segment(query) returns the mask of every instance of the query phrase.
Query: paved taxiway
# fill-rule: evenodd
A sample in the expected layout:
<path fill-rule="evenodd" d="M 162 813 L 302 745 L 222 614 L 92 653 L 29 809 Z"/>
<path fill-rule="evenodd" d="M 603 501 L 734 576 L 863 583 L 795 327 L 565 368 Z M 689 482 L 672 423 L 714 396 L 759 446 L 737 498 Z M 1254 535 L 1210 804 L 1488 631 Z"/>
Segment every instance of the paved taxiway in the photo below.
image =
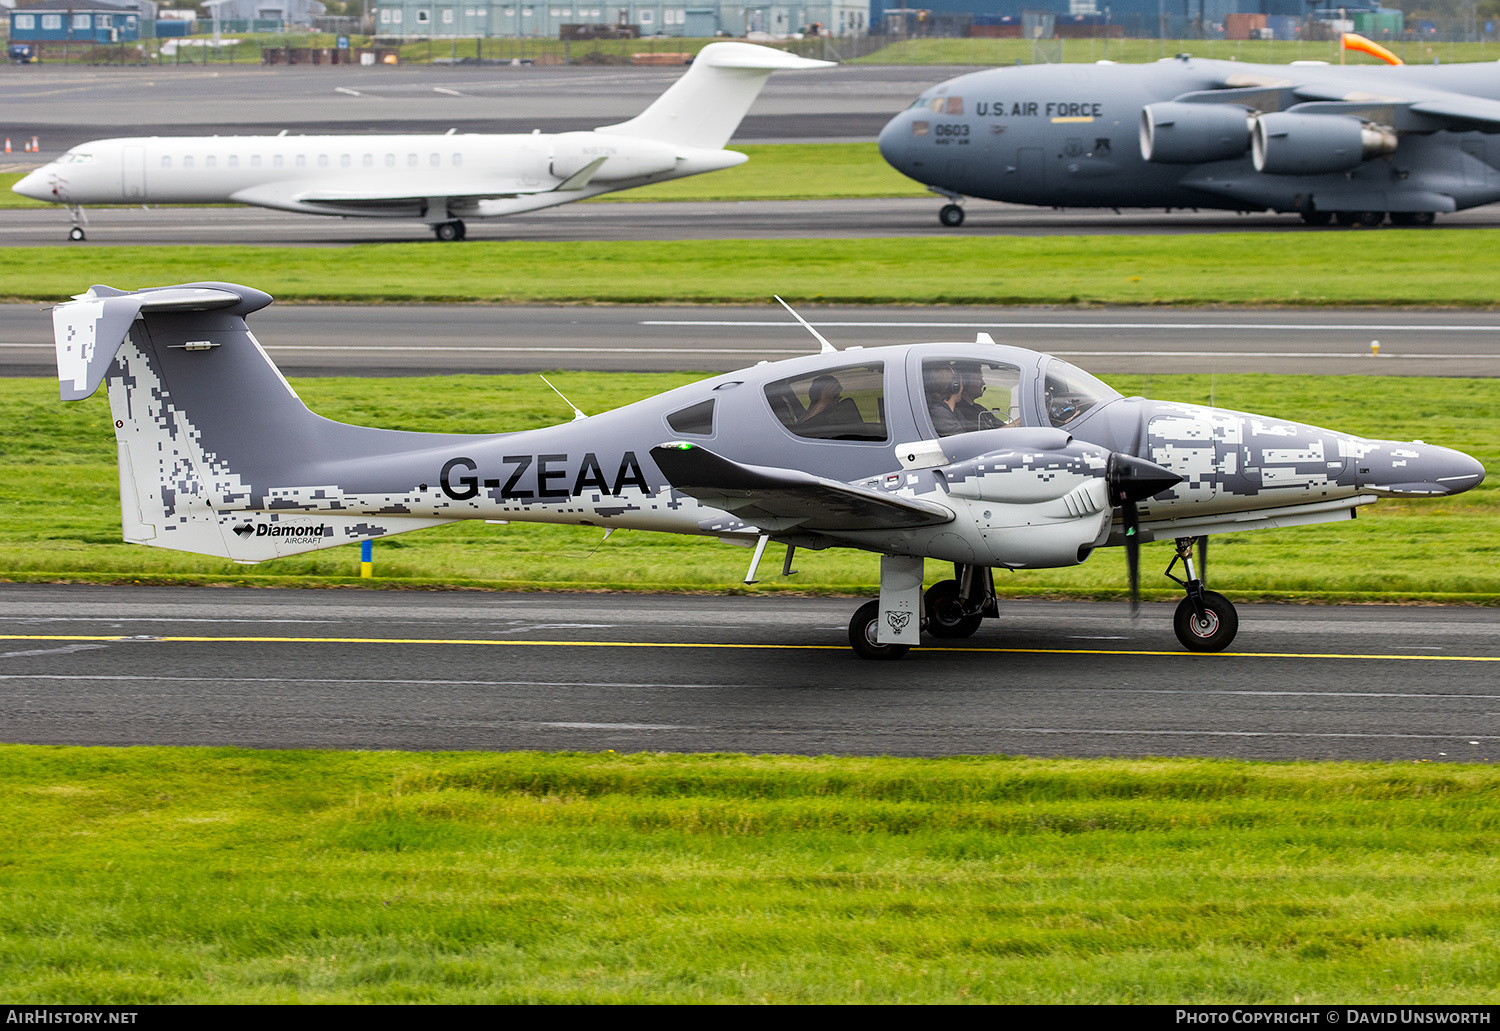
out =
<path fill-rule="evenodd" d="M 962 647 L 921 649 L 891 664 L 860 661 L 847 648 L 846 627 L 854 599 L 360 592 L 9 585 L 0 593 L 0 725 L 8 742 L 228 745 L 337 748 L 667 750 L 872 754 L 1209 755 L 1271 759 L 1464 760 L 1500 757 L 1500 613 L 1482 609 L 1242 606 L 1238 654 L 1203 656 L 1180 652 L 1170 629 L 1170 605 L 1149 605 L 1136 625 L 1119 604 L 1013 602 Z"/>
<path fill-rule="evenodd" d="M 998 340 L 1059 354 L 1096 373 L 1251 372 L 1457 376 L 1500 376 L 1500 313 L 1475 311 L 1106 309 L 891 306 L 807 306 L 804 314 L 838 346 L 971 339 L 985 331 Z M 250 317 L 250 325 L 278 365 L 291 375 L 408 375 L 468 372 L 491 373 L 567 369 L 615 371 L 729 370 L 813 352 L 813 340 L 769 300 L 761 306 L 698 306 L 274 305 Z M 39 304 L 0 305 L 0 375 L 55 376 L 50 318 Z M 1380 341 L 1379 357 L 1371 357 L 1371 340 Z"/>
<path fill-rule="evenodd" d="M 1193 211 L 1071 209 L 1055 210 L 976 200 L 967 201 L 968 220 L 958 229 L 943 228 L 936 219 L 941 197 L 785 201 L 580 203 L 492 221 L 468 221 L 468 240 L 538 241 L 877 238 L 1091 235 L 1185 235 L 1249 231 L 1294 233 L 1369 232 L 1336 226 L 1308 228 L 1297 215 Z M 0 235 L 8 246 L 155 246 L 241 244 L 321 247 L 366 243 L 430 242 L 435 246 L 463 246 L 437 243 L 428 228 L 417 221 L 328 218 L 251 208 L 96 208 L 88 211 L 87 243 L 70 245 L 65 237 L 72 223 L 65 208 L 0 210 Z M 1500 205 L 1490 205 L 1440 217 L 1440 227 L 1500 228 Z M 1414 228 L 1380 230 L 1389 233 L 1424 231 Z M 1394 247 L 1400 236 L 1380 237 Z"/>

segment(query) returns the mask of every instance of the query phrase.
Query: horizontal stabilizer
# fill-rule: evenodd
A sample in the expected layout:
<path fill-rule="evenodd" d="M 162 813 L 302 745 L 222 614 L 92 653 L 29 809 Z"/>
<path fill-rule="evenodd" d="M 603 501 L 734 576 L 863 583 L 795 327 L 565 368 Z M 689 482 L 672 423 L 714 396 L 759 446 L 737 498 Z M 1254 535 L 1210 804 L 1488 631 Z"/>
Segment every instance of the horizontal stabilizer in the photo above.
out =
<path fill-rule="evenodd" d="M 53 308 L 54 338 L 62 400 L 80 400 L 91 396 L 102 382 L 133 322 L 142 311 L 184 313 L 236 308 L 238 314 L 250 313 L 272 302 L 271 296 L 250 288 L 218 283 L 202 283 L 128 293 L 100 285 Z"/>
<path fill-rule="evenodd" d="M 738 464 L 696 444 L 671 442 L 653 448 L 650 455 L 673 488 L 708 504 L 755 522 L 760 528 L 774 532 L 794 528 L 806 530 L 869 530 L 940 525 L 954 520 L 954 513 L 942 505 L 891 495 L 789 469 Z"/>

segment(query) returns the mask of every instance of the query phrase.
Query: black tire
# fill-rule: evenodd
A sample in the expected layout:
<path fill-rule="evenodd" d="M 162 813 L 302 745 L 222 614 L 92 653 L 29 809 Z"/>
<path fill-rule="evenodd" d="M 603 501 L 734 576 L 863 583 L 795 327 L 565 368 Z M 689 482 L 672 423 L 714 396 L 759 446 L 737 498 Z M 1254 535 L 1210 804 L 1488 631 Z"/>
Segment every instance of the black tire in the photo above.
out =
<path fill-rule="evenodd" d="M 1340 211 L 1335 216 L 1339 224 L 1343 226 L 1372 228 L 1377 227 L 1384 222 L 1386 216 L 1384 212 L 1366 211 Z"/>
<path fill-rule="evenodd" d="M 965 615 L 961 610 L 959 602 L 960 586 L 956 580 L 950 579 L 935 584 L 924 594 L 924 603 L 927 620 L 927 630 L 933 637 L 954 639 L 971 637 L 982 623 L 982 615 Z"/>
<path fill-rule="evenodd" d="M 466 240 L 466 224 L 461 220 L 454 223 L 458 231 L 457 239 L 460 241 Z"/>
<path fill-rule="evenodd" d="M 1205 591 L 1203 595 L 1206 619 L 1206 625 L 1199 625 L 1190 599 L 1185 598 L 1180 602 L 1174 617 L 1174 630 L 1179 640 L 1187 650 L 1197 652 L 1216 652 L 1224 650 L 1233 640 L 1237 634 L 1238 624 L 1237 611 L 1229 600 L 1217 592 Z"/>
<path fill-rule="evenodd" d="M 906 654 L 910 645 L 877 644 L 875 640 L 876 624 L 879 614 L 879 601 L 871 601 L 860 607 L 853 616 L 849 625 L 849 636 L 851 645 L 856 654 L 862 658 L 876 660 L 888 660 L 900 658 Z"/>
<path fill-rule="evenodd" d="M 78 242 L 86 240 L 86 236 L 84 230 L 78 227 L 73 227 L 69 232 L 68 237 L 70 241 Z"/>
<path fill-rule="evenodd" d="M 1327 226 L 1331 221 L 1334 213 L 1327 211 L 1310 210 L 1301 212 L 1301 218 L 1306 224 L 1314 226 Z"/>
<path fill-rule="evenodd" d="M 462 238 L 461 225 L 456 222 L 438 223 L 434 228 L 435 237 L 440 241 L 449 242 L 458 240 Z"/>
<path fill-rule="evenodd" d="M 1389 217 L 1392 224 L 1399 226 L 1431 226 L 1435 220 L 1435 212 L 1392 212 Z"/>
<path fill-rule="evenodd" d="M 942 207 L 939 212 L 939 221 L 943 226 L 953 228 L 961 226 L 965 219 L 965 210 L 957 204 L 950 203 Z"/>

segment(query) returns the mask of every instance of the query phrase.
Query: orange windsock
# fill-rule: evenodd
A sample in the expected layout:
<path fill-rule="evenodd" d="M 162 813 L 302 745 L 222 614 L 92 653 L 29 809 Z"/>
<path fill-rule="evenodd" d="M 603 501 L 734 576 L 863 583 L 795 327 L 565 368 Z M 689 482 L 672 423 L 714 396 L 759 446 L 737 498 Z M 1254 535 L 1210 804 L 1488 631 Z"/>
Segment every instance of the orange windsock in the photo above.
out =
<path fill-rule="evenodd" d="M 1358 34 L 1352 33 L 1342 33 L 1342 44 L 1344 49 L 1363 52 L 1375 57 L 1391 65 L 1401 65 L 1405 63 L 1388 49 Z"/>

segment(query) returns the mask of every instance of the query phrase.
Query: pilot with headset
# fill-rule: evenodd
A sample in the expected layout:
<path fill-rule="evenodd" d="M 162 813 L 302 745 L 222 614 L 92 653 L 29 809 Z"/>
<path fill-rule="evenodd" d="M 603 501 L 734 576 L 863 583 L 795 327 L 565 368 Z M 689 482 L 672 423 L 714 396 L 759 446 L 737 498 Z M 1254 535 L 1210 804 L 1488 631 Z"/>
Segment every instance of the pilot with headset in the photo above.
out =
<path fill-rule="evenodd" d="M 991 410 L 978 403 L 978 399 L 983 395 L 987 388 L 981 367 L 975 364 L 954 365 L 961 384 L 960 395 L 952 408 L 966 432 L 998 428 L 1004 424 Z"/>
<path fill-rule="evenodd" d="M 935 432 L 940 437 L 965 432 L 968 428 L 954 409 L 963 390 L 958 372 L 949 363 L 937 363 L 927 367 L 924 374 L 924 384 L 927 403 Z"/>

